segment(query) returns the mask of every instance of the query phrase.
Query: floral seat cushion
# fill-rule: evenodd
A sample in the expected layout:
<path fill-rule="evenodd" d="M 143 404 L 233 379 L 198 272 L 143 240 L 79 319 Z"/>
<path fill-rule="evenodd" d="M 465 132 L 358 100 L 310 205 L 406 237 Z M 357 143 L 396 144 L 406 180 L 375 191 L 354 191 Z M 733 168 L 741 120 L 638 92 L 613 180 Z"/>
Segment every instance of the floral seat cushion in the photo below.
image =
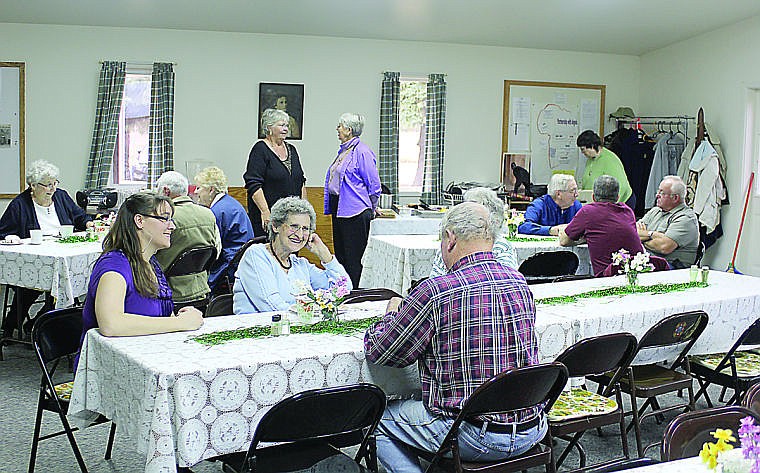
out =
<path fill-rule="evenodd" d="M 587 416 L 607 414 L 615 411 L 618 407 L 617 402 L 613 399 L 609 398 L 581 389 L 573 389 L 569 391 L 563 391 L 549 412 L 548 417 L 549 421 L 558 422 Z"/>
<path fill-rule="evenodd" d="M 54 389 L 59 399 L 66 401 L 70 401 L 72 391 L 74 386 L 74 381 L 68 382 L 55 385 Z"/>
<path fill-rule="evenodd" d="M 747 351 L 734 353 L 736 364 L 737 376 L 744 377 L 749 377 L 760 376 L 760 353 L 753 351 Z M 718 354 L 692 356 L 690 361 L 701 365 L 713 370 L 715 370 L 727 353 L 717 353 Z M 731 375 L 731 369 L 729 364 L 721 371 Z"/>

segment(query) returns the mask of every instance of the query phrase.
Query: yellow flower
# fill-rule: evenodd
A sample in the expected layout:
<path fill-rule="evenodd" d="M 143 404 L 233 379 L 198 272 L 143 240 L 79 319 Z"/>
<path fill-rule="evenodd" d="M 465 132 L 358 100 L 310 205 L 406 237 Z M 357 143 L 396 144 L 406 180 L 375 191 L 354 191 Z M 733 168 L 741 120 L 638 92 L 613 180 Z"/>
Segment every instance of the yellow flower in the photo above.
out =
<path fill-rule="evenodd" d="M 706 463 L 709 469 L 714 469 L 717 465 L 718 448 L 715 443 L 708 442 L 704 444 L 703 443 L 703 447 L 699 455 L 703 463 Z"/>
<path fill-rule="evenodd" d="M 715 430 L 717 431 L 711 432 L 712 436 L 720 441 L 721 439 L 725 442 L 736 442 L 736 438 L 733 435 L 732 430 L 728 429 L 721 429 L 719 428 Z"/>

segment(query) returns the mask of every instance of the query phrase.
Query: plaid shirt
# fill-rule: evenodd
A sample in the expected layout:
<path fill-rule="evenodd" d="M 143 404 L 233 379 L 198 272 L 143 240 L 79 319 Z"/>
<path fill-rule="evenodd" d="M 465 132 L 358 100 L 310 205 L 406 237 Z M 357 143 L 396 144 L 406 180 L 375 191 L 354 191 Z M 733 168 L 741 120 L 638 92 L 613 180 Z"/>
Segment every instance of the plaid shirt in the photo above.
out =
<path fill-rule="evenodd" d="M 509 369 L 538 363 L 537 340 L 534 331 L 535 307 L 532 293 L 520 273 L 497 262 L 491 252 L 479 252 L 467 256 L 456 262 L 448 274 L 422 281 L 401 304 L 398 312 L 388 312 L 381 320 L 367 330 L 364 340 L 365 355 L 368 360 L 383 365 L 402 367 L 419 361 L 423 400 L 431 412 L 456 417 L 464 400 L 480 385 L 495 375 Z M 534 407 L 497 416 L 490 420 L 502 423 L 522 422 L 534 418 L 541 406 Z"/>

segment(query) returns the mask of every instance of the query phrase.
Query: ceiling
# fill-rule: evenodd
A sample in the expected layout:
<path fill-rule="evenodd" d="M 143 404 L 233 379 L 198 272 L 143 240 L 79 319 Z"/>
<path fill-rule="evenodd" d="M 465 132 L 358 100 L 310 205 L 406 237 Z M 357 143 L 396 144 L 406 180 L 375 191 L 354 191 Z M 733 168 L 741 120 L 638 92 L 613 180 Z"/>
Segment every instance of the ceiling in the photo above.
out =
<path fill-rule="evenodd" d="M 0 22 L 150 28 L 306 35 L 395 40 L 407 40 L 639 55 L 668 45 L 760 14 L 760 1 L 754 0 L 403 0 L 291 0 L 284 1 L 222 0 L 2 0 Z"/>

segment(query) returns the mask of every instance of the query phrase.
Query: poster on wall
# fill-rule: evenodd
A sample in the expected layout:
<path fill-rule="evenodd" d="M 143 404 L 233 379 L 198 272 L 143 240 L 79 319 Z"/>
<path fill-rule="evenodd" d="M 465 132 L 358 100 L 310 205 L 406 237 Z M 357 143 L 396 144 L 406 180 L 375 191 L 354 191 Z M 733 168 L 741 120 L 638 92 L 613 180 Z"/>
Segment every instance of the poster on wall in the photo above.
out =
<path fill-rule="evenodd" d="M 284 111 L 288 114 L 289 118 L 288 126 L 289 130 L 288 139 L 295 140 L 301 140 L 303 135 L 303 116 L 304 94 L 304 84 L 265 83 L 263 82 L 259 84 L 259 103 L 258 126 L 261 129 L 261 118 L 264 110 L 271 108 Z M 259 138 L 262 139 L 265 137 L 263 130 L 259 129 Z"/>

